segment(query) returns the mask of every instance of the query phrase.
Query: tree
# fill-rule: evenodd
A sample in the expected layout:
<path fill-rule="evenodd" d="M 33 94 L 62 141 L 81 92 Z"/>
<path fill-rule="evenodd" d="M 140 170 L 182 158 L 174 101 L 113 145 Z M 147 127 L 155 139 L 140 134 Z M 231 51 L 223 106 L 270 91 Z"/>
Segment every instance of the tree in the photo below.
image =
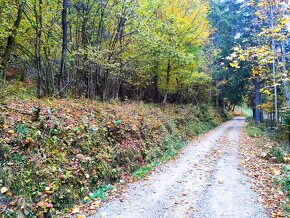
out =
<path fill-rule="evenodd" d="M 68 0 L 63 0 L 62 20 L 62 29 L 63 33 L 62 46 L 62 52 L 60 70 L 59 88 L 60 90 L 60 97 L 63 98 L 65 97 L 65 89 L 67 85 L 66 76 L 66 69 L 67 51 L 67 35 L 68 29 L 67 18 Z"/>
<path fill-rule="evenodd" d="M 225 109 L 226 106 L 233 108 L 237 105 L 242 103 L 243 97 L 246 93 L 246 86 L 250 81 L 246 79 L 249 78 L 249 67 L 245 65 L 239 69 L 233 69 L 228 67 L 230 61 L 225 58 L 230 55 L 232 47 L 238 44 L 241 45 L 246 45 L 252 43 L 251 39 L 254 28 L 250 29 L 253 24 L 253 15 L 249 12 L 251 12 L 248 7 L 244 7 L 243 2 L 239 1 L 231 1 L 229 0 L 223 1 L 211 0 L 211 11 L 209 16 L 211 25 L 213 26 L 213 32 L 211 38 L 212 40 L 211 47 L 215 48 L 216 54 L 213 58 L 213 63 L 211 64 L 213 75 L 212 75 L 214 82 L 218 89 L 217 101 L 220 108 Z"/>
<path fill-rule="evenodd" d="M 288 33 L 285 34 L 285 30 L 287 22 L 285 22 L 285 10 L 283 9 L 285 5 L 284 1 L 270 1 L 264 0 L 257 2 L 249 1 L 248 5 L 256 9 L 255 14 L 261 30 L 255 35 L 257 39 L 258 44 L 245 46 L 245 50 L 240 45 L 236 47 L 229 60 L 235 60 L 230 65 L 236 68 L 240 68 L 239 62 L 244 62 L 251 63 L 252 73 L 252 78 L 254 78 L 255 84 L 259 81 L 264 83 L 265 87 L 260 89 L 271 98 L 268 100 L 274 99 L 273 104 L 274 112 L 275 116 L 274 120 L 277 127 L 279 122 L 278 111 L 279 104 L 278 99 L 279 92 L 278 91 L 278 87 L 281 77 L 277 77 L 278 66 L 283 66 L 283 53 L 282 56 L 282 65 L 279 62 L 279 57 L 277 54 L 277 50 L 276 41 L 285 41 L 285 37 Z M 261 102 L 256 102 L 256 107 L 262 107 Z M 287 84 L 285 88 L 287 97 Z M 272 87 L 273 93 L 268 89 Z M 269 77 L 269 72 L 271 72 L 272 77 Z M 288 73 L 283 70 L 284 75 Z M 266 85 L 271 83 L 270 87 Z M 256 92 L 259 92 L 256 87 Z M 255 120 L 258 122 L 261 120 Z"/>
<path fill-rule="evenodd" d="M 2 75 L 1 77 L 4 82 L 5 82 L 6 78 L 6 70 L 7 62 L 8 62 L 10 58 L 10 54 L 12 49 L 15 44 L 15 38 L 22 19 L 23 12 L 26 4 L 26 0 L 24 0 L 20 3 L 16 2 L 17 6 L 17 15 L 13 25 L 12 30 L 9 35 L 7 39 L 7 42 L 4 51 L 2 55 L 0 66 L 2 66 Z"/>

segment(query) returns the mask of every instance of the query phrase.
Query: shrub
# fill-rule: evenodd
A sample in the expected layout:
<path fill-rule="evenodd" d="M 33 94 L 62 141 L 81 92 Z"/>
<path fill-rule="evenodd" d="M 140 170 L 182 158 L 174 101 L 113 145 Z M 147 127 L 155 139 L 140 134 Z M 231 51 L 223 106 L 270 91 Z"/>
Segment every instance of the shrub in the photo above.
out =
<path fill-rule="evenodd" d="M 273 147 L 272 147 L 271 151 L 272 157 L 273 155 L 275 161 L 279 163 L 284 162 L 285 152 L 280 146 L 275 146 Z"/>

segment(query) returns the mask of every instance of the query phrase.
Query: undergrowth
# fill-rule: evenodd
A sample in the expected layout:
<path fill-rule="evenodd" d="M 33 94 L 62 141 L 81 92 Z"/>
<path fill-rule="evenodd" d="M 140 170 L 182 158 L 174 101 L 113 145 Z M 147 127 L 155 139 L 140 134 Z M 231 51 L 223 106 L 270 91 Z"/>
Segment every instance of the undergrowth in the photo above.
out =
<path fill-rule="evenodd" d="M 129 176 L 142 177 L 160 163 L 177 155 L 179 150 L 194 136 L 205 132 L 221 123 L 223 119 L 219 111 L 206 105 L 199 107 L 190 105 L 182 106 L 168 105 L 165 109 L 140 103 L 102 103 L 83 100 L 81 104 L 79 100 L 48 100 L 10 100 L 6 105 L 2 105 L 0 129 L 1 134 L 0 143 L 0 188 L 2 188 L 0 213 L 9 216 L 24 215 L 28 217 L 43 216 L 57 216 L 70 211 L 73 205 L 81 202 L 86 203 L 96 198 L 104 199 L 107 192 L 118 181 Z M 31 115 L 35 108 L 41 108 L 39 117 L 35 120 Z"/>
<path fill-rule="evenodd" d="M 259 138 L 264 138 L 268 140 L 271 145 L 270 146 L 270 152 L 275 161 L 279 163 L 283 163 L 286 155 L 287 154 L 286 147 L 285 136 L 283 132 L 283 127 L 281 127 L 281 130 L 274 129 L 270 128 L 267 128 L 263 123 L 259 124 L 257 124 L 250 118 L 248 118 L 247 132 L 250 137 Z"/>
<path fill-rule="evenodd" d="M 252 119 L 248 119 L 247 132 L 250 137 L 254 137 L 258 139 L 257 143 L 259 143 L 263 148 L 265 154 L 261 157 L 268 159 L 275 165 L 279 164 L 283 166 L 280 174 L 273 177 L 276 184 L 280 186 L 283 192 L 285 192 L 287 197 L 287 202 L 289 203 L 290 201 L 290 155 L 286 148 L 285 137 L 287 133 L 285 126 L 281 126 L 280 130 L 278 130 L 267 128 L 262 124 L 257 125 Z M 284 206 L 284 212 L 286 217 L 289 217 L 290 213 L 290 208 L 289 204 L 286 204 Z"/>

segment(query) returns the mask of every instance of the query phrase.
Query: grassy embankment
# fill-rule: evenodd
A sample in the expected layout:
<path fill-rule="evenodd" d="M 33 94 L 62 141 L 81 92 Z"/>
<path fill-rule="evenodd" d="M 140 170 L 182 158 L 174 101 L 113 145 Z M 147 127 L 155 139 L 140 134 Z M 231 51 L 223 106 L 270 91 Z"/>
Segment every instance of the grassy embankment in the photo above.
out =
<path fill-rule="evenodd" d="M 11 96 L 1 104 L 0 143 L 0 186 L 2 193 L 0 197 L 2 204 L 0 208 L 0 214 L 13 217 L 18 213 L 30 217 L 59 214 L 69 212 L 72 205 L 82 202 L 87 203 L 97 198 L 103 198 L 110 185 L 130 177 L 142 177 L 156 165 L 175 156 L 188 140 L 199 134 L 204 133 L 222 122 L 223 118 L 216 109 L 206 106 L 194 106 L 190 105 L 178 106 L 168 105 L 164 110 L 152 104 L 144 104 L 140 102 L 108 103 L 102 103 L 85 100 L 52 100 L 46 99 L 42 100 L 32 99 L 30 91 L 19 84 L 18 91 L 8 86 L 4 95 Z M 40 109 L 39 117 L 37 117 L 36 107 Z"/>

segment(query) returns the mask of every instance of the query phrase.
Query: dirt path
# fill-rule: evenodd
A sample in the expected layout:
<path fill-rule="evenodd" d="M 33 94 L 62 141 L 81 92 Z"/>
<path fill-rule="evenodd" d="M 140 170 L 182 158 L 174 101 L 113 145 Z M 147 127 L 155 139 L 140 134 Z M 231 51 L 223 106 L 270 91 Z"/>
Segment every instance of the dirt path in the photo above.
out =
<path fill-rule="evenodd" d="M 163 165 L 159 167 L 145 180 L 140 181 L 133 184 L 128 188 L 126 197 L 122 199 L 116 199 L 103 205 L 94 217 L 129 217 L 136 218 L 140 217 L 144 218 L 165 217 L 227 217 L 234 218 L 247 217 L 251 218 L 255 217 L 267 217 L 263 211 L 263 208 L 257 203 L 258 196 L 250 188 L 251 185 L 248 178 L 244 176 L 239 168 L 239 160 L 237 155 L 238 141 L 241 132 L 245 125 L 243 118 L 236 118 L 228 122 L 193 141 L 193 142 L 182 151 L 180 157 L 175 160 Z"/>

